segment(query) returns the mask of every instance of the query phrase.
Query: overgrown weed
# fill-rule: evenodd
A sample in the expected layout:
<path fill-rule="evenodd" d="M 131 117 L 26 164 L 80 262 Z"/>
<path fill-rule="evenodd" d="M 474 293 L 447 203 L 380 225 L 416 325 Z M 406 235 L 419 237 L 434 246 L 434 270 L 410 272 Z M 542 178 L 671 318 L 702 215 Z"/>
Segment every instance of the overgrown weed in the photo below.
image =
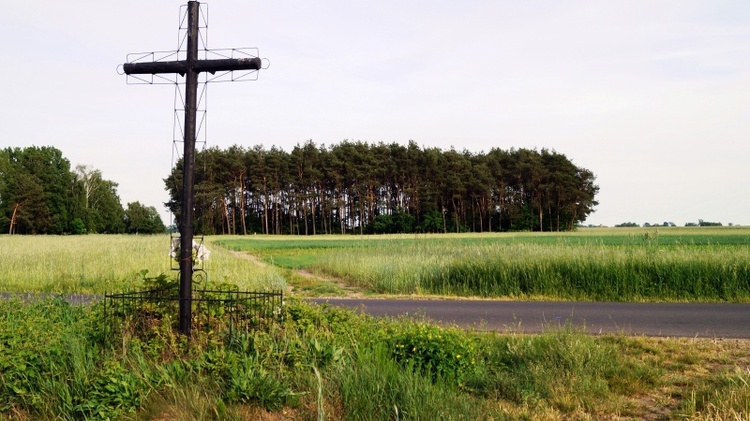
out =
<path fill-rule="evenodd" d="M 474 332 L 431 325 L 424 318 L 375 319 L 340 308 L 311 305 L 294 299 L 287 303 L 284 322 L 228 342 L 222 337 L 195 337 L 190 342 L 163 326 L 151 326 L 161 333 L 145 336 L 131 330 L 102 342 L 101 330 L 91 328 L 102 322 L 97 307 L 77 307 L 53 299 L 27 303 L 16 301 L 0 302 L 0 419 L 245 419 L 249 416 L 309 419 L 467 419 L 589 419 L 663 416 L 726 419 L 748 416 L 749 343 L 738 341 L 683 340 L 616 335 L 592 336 L 563 325 L 538 335 Z"/>

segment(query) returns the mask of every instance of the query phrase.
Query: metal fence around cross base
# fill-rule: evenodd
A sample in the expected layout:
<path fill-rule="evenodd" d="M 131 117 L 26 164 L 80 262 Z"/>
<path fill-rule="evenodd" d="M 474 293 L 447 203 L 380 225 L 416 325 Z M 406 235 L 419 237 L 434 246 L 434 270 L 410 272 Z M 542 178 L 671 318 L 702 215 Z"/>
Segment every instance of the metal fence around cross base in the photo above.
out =
<path fill-rule="evenodd" d="M 253 331 L 268 328 L 271 324 L 283 321 L 283 291 L 260 292 L 254 291 L 239 291 L 235 289 L 214 289 L 212 290 L 194 290 L 192 301 L 192 324 L 194 332 L 202 332 L 210 334 L 225 334 L 230 341 L 237 336 Z M 159 327 L 177 328 L 179 303 L 180 299 L 178 289 L 155 289 L 109 294 L 105 294 L 104 312 L 113 330 L 118 327 L 131 329 L 135 334 L 145 334 Z"/>

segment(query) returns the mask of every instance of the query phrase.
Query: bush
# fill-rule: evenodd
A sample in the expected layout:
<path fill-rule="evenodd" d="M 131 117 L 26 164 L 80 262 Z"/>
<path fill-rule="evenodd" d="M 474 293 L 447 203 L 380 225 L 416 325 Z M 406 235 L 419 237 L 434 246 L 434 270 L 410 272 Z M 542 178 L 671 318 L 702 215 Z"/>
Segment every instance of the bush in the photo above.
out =
<path fill-rule="evenodd" d="M 413 370 L 404 370 L 404 364 L 393 360 L 392 348 L 379 344 L 372 347 L 362 347 L 355 355 L 351 364 L 339 366 L 339 370 L 333 374 L 333 381 L 341 401 L 342 419 L 371 420 L 459 420 L 503 419 L 502 414 L 490 414 L 484 402 L 472 396 L 463 394 L 449 384 L 438 382 Z M 412 361 L 406 365 L 412 367 Z"/>
<path fill-rule="evenodd" d="M 383 333 L 383 341 L 396 361 L 407 367 L 414 369 L 417 373 L 430 375 L 435 379 L 439 378 L 448 379 L 458 384 L 474 366 L 474 346 L 465 333 L 456 329 L 445 329 L 423 321 L 419 322 L 403 321 L 399 323 L 394 323 L 386 327 Z"/>
<path fill-rule="evenodd" d="M 87 232 L 85 224 L 81 218 L 76 218 L 71 222 L 70 231 L 71 229 L 71 234 L 78 235 L 84 234 Z"/>

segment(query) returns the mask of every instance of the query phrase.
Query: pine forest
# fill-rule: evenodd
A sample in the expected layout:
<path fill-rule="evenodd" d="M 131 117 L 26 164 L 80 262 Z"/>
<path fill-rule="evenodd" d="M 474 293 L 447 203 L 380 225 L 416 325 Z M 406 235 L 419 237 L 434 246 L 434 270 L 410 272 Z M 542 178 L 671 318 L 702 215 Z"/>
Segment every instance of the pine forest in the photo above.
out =
<path fill-rule="evenodd" d="M 593 172 L 577 166 L 563 154 L 548 150 L 511 149 L 507 151 L 495 148 L 486 153 L 420 147 L 413 140 L 408 145 L 344 141 L 328 147 L 309 141 L 293 148 L 290 153 L 278 148 L 232 146 L 225 150 L 209 148 L 198 153 L 196 159 L 195 211 L 196 231 L 203 234 L 293 234 L 297 235 L 440 232 L 556 231 L 571 230 L 594 210 L 598 189 Z M 167 205 L 174 214 L 179 225 L 182 163 L 178 162 L 165 182 L 170 199 Z"/>

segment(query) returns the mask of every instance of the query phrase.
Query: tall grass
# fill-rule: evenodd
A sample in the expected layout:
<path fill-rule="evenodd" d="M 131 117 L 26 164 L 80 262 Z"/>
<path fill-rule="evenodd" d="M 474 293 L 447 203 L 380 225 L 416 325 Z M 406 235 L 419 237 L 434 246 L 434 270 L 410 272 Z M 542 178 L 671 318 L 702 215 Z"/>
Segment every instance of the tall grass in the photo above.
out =
<path fill-rule="evenodd" d="M 291 392 L 285 381 L 267 370 L 263 362 L 247 348 L 231 349 L 217 339 L 200 341 L 193 338 L 190 344 L 176 333 L 153 326 L 162 334 L 149 340 L 123 332 L 119 338 L 104 328 L 100 304 L 89 306 L 72 306 L 57 298 L 30 302 L 0 300 L 0 418 L 65 420 L 84 419 L 129 419 L 138 412 L 146 413 L 157 419 L 246 419 L 237 415 L 244 404 L 253 404 L 266 409 L 279 409 L 286 401 Z"/>
<path fill-rule="evenodd" d="M 687 399 L 683 402 L 681 410 L 685 418 L 697 420 L 745 420 L 750 413 L 750 369 L 734 367 L 734 371 L 727 373 L 719 379 L 708 384 L 704 384 L 692 390 Z"/>
<path fill-rule="evenodd" d="M 170 256 L 170 238 L 165 235 L 146 236 L 140 235 L 33 236 L 17 236 L 1 235 L 0 248 L 4 253 L 0 262 L 0 291 L 17 292 L 92 293 L 128 289 L 141 284 L 142 278 L 141 271 L 148 270 L 149 276 L 164 273 L 171 274 L 173 265 Z M 285 287 L 285 280 L 275 268 L 262 267 L 247 259 L 238 258 L 229 251 L 212 243 L 207 239 L 207 245 L 212 253 L 204 268 L 212 282 L 230 282 L 246 289 Z"/>
<path fill-rule="evenodd" d="M 113 337 L 106 338 L 99 305 L 75 307 L 55 298 L 30 302 L 0 301 L 0 419 L 72 420 L 77 419 L 313 419 L 327 416 L 330 420 L 503 419 L 643 419 L 658 410 L 665 415 L 747 419 L 747 343 L 732 349 L 722 342 L 587 335 L 566 327 L 537 335 L 478 333 L 440 327 L 409 319 L 376 320 L 353 312 L 291 301 L 283 325 L 252 333 L 230 344 L 207 333 L 188 341 L 160 325 L 151 326 L 144 337 L 127 328 Z"/>
<path fill-rule="evenodd" d="M 438 294 L 468 296 L 572 299 L 622 301 L 750 301 L 750 228 L 744 227 L 637 228 L 583 229 L 567 233 L 513 233 L 426 235 L 342 236 L 284 236 L 222 237 L 216 241 L 226 247 L 250 253 L 270 264 L 289 269 L 306 269 L 342 278 L 359 287 L 380 293 L 401 294 Z"/>
<path fill-rule="evenodd" d="M 504 414 L 480 398 L 462 393 L 449 385 L 434 381 L 428 376 L 424 376 L 394 361 L 389 350 L 378 344 L 373 348 L 362 348 L 355 354 L 351 365 L 340 366 L 338 371 L 333 374 L 332 381 L 336 394 L 340 397 L 343 411 L 342 418 L 352 420 L 476 420 L 505 419 Z"/>
<path fill-rule="evenodd" d="M 492 297 L 552 297 L 562 299 L 604 300 L 611 301 L 645 300 L 750 301 L 750 247 L 741 245 L 660 245 L 653 243 L 611 246 L 602 244 L 536 244 L 472 243 L 460 245 L 423 240 L 404 244 L 349 248 L 322 256 L 313 266 L 316 270 L 346 279 L 359 286 L 383 293 L 407 294 L 422 293 Z"/>

